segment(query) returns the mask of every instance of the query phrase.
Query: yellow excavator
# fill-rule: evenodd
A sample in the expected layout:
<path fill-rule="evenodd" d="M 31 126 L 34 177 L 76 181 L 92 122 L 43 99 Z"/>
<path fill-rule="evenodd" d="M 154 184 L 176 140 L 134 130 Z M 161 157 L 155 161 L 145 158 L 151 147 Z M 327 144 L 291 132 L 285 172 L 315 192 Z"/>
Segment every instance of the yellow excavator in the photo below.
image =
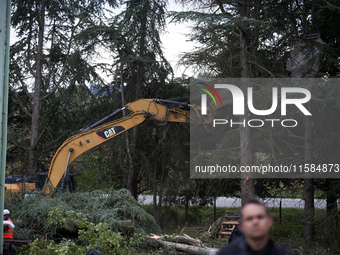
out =
<path fill-rule="evenodd" d="M 158 99 L 139 99 L 115 111 L 109 115 L 95 123 L 89 127 L 81 130 L 76 134 L 68 138 L 59 148 L 52 159 L 46 179 L 43 186 L 39 191 L 48 196 L 52 195 L 61 180 L 62 179 L 61 190 L 64 189 L 69 177 L 68 169 L 71 163 L 79 156 L 85 152 L 109 140 L 142 123 L 146 120 L 154 120 L 158 122 L 181 122 L 186 123 L 190 122 L 209 123 L 209 117 L 205 116 L 201 116 L 199 107 L 187 103 Z M 37 182 L 23 182 L 19 183 L 5 183 L 5 192 L 14 192 L 23 191 L 28 192 L 37 190 Z M 114 116 L 124 111 L 128 109 L 131 113 L 125 117 L 103 124 L 105 122 Z M 192 110 L 190 116 L 190 107 Z"/>

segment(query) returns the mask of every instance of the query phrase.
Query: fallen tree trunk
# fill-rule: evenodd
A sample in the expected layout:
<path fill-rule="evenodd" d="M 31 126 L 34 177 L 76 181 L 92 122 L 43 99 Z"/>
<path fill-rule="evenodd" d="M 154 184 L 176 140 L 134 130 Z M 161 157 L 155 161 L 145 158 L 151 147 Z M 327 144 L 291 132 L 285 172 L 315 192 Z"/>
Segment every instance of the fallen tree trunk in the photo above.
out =
<path fill-rule="evenodd" d="M 201 240 L 192 238 L 189 236 L 184 234 L 183 236 L 170 236 L 166 235 L 162 236 L 158 236 L 153 234 L 147 238 L 151 241 L 151 240 L 166 248 L 174 249 L 177 251 L 182 252 L 193 255 L 216 255 L 219 249 L 206 247 L 202 244 Z M 151 246 L 153 246 L 157 247 L 154 242 L 153 244 L 150 243 Z"/>
<path fill-rule="evenodd" d="M 199 239 L 195 239 L 188 236 L 163 236 L 158 240 L 172 242 L 176 243 L 180 243 L 185 244 L 198 246 L 203 247 L 203 245 L 202 243 Z"/>
<path fill-rule="evenodd" d="M 179 243 L 174 243 L 166 241 L 158 240 L 160 242 L 168 248 L 172 248 L 178 251 L 193 255 L 216 255 L 219 249 L 213 248 L 201 247 L 190 245 L 183 244 Z"/>

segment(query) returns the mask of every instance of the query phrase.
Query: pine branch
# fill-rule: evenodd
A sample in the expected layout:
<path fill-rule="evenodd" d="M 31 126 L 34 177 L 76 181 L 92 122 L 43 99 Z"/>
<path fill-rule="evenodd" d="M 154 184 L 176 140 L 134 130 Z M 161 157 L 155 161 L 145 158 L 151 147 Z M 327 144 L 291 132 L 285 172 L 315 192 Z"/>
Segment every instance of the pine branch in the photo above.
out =
<path fill-rule="evenodd" d="M 29 112 L 28 112 L 26 108 L 21 101 L 17 94 L 18 93 L 12 92 L 16 98 L 22 110 L 30 117 L 32 117 L 32 114 Z"/>
<path fill-rule="evenodd" d="M 46 99 L 48 97 L 56 92 L 60 85 L 64 80 L 65 75 L 66 73 L 66 69 L 68 65 L 67 63 L 69 59 L 71 48 L 75 31 L 76 29 L 80 24 L 82 20 L 79 20 L 77 24 L 72 30 L 70 38 L 66 56 L 63 68 L 61 72 L 61 75 L 58 82 L 55 84 L 53 89 L 48 93 L 44 95 L 41 99 L 42 100 Z M 48 88 L 46 86 L 45 93 Z"/>

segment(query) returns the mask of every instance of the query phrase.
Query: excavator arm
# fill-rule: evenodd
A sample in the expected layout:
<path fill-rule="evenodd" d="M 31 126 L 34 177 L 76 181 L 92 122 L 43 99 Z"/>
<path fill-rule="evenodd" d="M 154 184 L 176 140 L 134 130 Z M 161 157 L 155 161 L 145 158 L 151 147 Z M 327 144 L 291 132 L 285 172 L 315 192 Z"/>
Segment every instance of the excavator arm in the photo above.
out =
<path fill-rule="evenodd" d="M 141 99 L 128 104 L 123 108 L 119 109 L 109 116 L 110 117 L 117 114 L 125 109 L 132 111 L 129 115 L 105 124 L 100 124 L 108 118 L 105 118 L 90 127 L 72 136 L 61 145 L 53 157 L 49 170 L 48 177 L 42 190 L 43 194 L 48 195 L 52 195 L 63 176 L 67 176 L 68 167 L 75 159 L 85 152 L 117 136 L 134 127 L 139 125 L 149 118 L 159 122 L 180 122 L 187 123 L 194 119 L 202 119 L 196 107 L 193 106 L 195 116 L 190 116 L 190 111 L 182 108 L 188 108 L 190 105 L 183 103 L 165 100 L 155 99 Z"/>

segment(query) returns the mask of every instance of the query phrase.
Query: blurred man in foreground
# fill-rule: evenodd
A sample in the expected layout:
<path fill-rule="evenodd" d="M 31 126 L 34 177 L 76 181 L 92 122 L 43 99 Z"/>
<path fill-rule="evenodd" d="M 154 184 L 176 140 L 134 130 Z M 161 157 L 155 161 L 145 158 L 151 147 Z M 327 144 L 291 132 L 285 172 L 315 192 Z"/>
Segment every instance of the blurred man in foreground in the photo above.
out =
<path fill-rule="evenodd" d="M 238 240 L 226 246 L 222 247 L 218 254 L 219 255 L 292 255 L 282 247 L 275 246 L 273 242 L 269 239 L 269 235 L 270 229 L 273 225 L 273 221 L 266 206 L 260 201 L 256 199 L 250 199 L 244 203 L 241 209 L 241 219 L 240 230 L 244 233 L 245 237 Z"/>

